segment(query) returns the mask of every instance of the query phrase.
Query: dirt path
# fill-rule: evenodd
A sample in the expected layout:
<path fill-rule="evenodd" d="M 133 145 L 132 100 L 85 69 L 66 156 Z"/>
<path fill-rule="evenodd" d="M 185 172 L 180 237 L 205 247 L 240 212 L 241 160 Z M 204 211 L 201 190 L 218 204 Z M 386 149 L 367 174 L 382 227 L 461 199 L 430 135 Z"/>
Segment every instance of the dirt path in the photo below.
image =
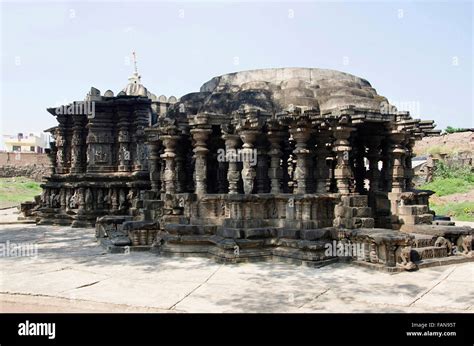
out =
<path fill-rule="evenodd" d="M 474 189 L 468 192 L 462 193 L 457 193 L 445 196 L 440 197 L 433 194 L 430 198 L 430 202 L 434 204 L 441 205 L 448 203 L 457 203 L 469 201 L 474 201 Z"/>

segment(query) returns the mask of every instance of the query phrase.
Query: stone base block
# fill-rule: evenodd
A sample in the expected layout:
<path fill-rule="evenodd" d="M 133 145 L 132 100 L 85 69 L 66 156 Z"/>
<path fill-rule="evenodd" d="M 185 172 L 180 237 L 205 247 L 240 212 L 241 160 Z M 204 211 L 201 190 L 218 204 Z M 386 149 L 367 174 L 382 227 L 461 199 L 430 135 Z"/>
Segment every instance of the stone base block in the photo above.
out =
<path fill-rule="evenodd" d="M 441 247 L 429 246 L 431 247 L 413 248 L 412 251 L 412 257 L 413 261 L 418 261 L 427 259 L 448 257 L 447 248 L 445 247 Z"/>

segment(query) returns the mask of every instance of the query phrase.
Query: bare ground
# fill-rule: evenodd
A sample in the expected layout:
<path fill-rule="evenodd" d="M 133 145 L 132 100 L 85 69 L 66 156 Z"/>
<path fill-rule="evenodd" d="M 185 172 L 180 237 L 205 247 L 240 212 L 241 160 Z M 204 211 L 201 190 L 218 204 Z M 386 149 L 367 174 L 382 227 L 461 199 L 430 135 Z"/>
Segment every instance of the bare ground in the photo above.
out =
<path fill-rule="evenodd" d="M 474 201 L 474 189 L 467 192 L 461 193 L 457 193 L 445 196 L 440 197 L 433 194 L 430 198 L 430 203 L 433 203 L 438 205 L 442 205 L 448 203 L 457 203 L 469 201 Z"/>

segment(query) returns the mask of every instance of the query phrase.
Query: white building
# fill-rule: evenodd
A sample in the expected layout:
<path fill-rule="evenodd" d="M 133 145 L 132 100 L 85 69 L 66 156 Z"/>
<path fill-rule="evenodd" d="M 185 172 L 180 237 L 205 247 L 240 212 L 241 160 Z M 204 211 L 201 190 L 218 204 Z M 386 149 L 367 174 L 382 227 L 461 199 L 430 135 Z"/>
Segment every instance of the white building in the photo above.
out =
<path fill-rule="evenodd" d="M 3 135 L 3 140 L 5 148 L 7 152 L 43 153 L 45 148 L 49 148 L 49 135 L 42 133 L 31 133 L 27 134 L 21 133 L 16 134 L 18 135 Z"/>

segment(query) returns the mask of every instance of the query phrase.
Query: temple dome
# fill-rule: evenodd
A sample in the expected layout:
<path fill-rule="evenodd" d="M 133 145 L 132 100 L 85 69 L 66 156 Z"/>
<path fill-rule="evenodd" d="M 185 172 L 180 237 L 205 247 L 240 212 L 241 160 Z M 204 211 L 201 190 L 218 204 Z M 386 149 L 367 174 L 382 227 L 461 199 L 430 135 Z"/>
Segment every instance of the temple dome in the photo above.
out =
<path fill-rule="evenodd" d="M 181 98 L 181 102 L 186 104 L 186 108 L 195 111 L 228 114 L 240 108 L 248 106 L 272 113 L 295 107 L 316 108 L 323 112 L 342 107 L 353 106 L 370 110 L 379 111 L 381 102 L 387 102 L 386 98 L 379 95 L 367 80 L 347 73 L 332 70 L 313 68 L 272 68 L 237 72 L 215 77 L 202 85 L 200 92 L 185 95 Z"/>
<path fill-rule="evenodd" d="M 144 87 L 141 83 L 141 76 L 137 73 L 139 72 L 134 72 L 130 78 L 129 76 L 129 82 L 126 87 L 121 90 L 128 96 L 137 96 L 150 97 L 151 95 L 148 91 L 146 87 Z"/>

